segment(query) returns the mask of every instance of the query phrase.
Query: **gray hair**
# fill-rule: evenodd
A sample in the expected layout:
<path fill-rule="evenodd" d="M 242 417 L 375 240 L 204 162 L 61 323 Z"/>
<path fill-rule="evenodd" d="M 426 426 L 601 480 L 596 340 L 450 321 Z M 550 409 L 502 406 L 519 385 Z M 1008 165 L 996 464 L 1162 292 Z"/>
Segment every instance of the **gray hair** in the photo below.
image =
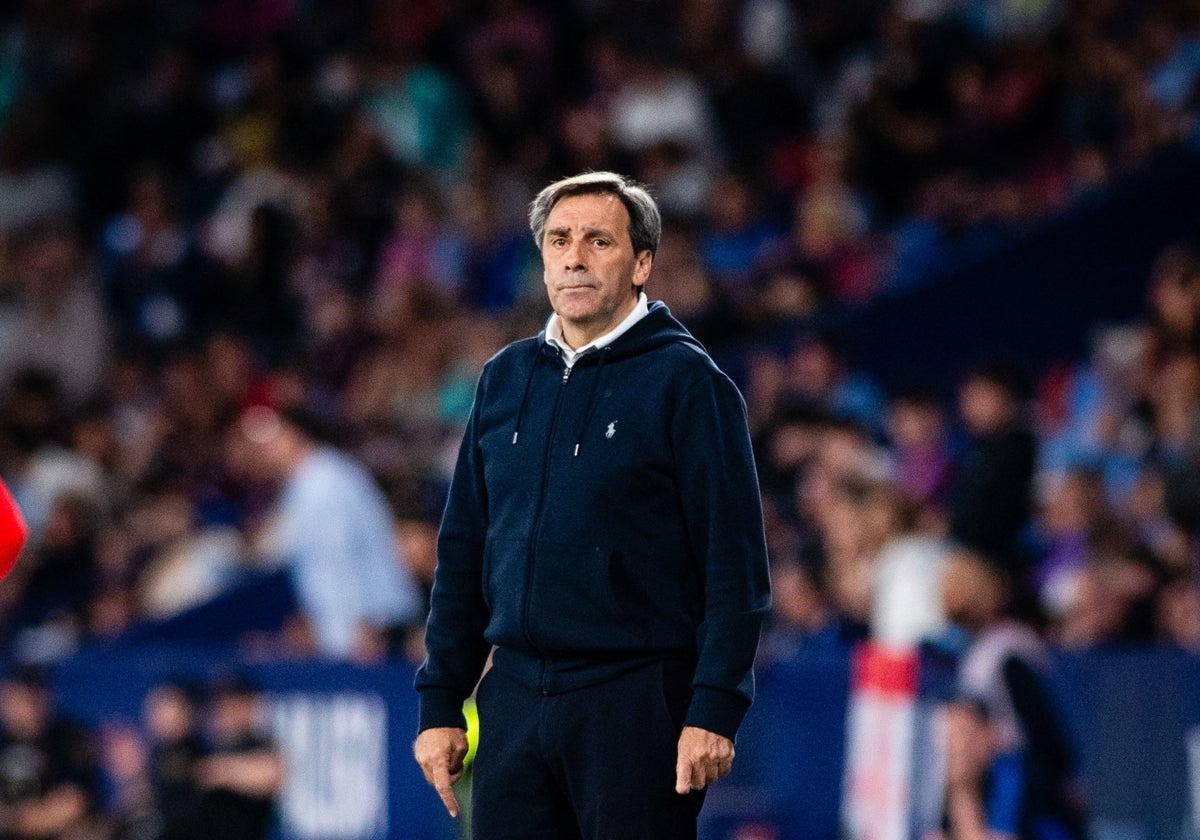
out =
<path fill-rule="evenodd" d="M 588 194 L 613 194 L 621 200 L 629 214 L 629 233 L 635 254 L 648 250 L 654 255 L 658 246 L 662 229 L 661 215 L 655 201 L 644 186 L 617 173 L 603 171 L 584 173 L 557 181 L 544 188 L 531 203 L 529 214 L 530 227 L 536 245 L 541 249 L 548 217 L 553 207 L 562 199 L 569 196 Z"/>

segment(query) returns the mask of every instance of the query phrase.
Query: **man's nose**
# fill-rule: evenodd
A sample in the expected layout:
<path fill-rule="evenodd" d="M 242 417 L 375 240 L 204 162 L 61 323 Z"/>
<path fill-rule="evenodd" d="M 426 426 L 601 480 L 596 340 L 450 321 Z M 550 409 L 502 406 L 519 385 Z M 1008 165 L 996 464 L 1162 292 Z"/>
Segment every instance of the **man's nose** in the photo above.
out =
<path fill-rule="evenodd" d="M 568 246 L 563 255 L 565 271 L 579 271 L 586 270 L 586 264 L 584 259 L 583 246 L 581 242 L 577 241 Z"/>

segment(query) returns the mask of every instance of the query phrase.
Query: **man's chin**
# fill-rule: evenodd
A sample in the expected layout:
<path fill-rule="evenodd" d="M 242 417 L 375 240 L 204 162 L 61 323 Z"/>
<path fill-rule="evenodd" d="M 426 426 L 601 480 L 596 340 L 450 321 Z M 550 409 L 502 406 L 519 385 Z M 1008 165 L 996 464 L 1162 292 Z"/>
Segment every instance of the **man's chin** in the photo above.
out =
<path fill-rule="evenodd" d="M 595 320 L 597 316 L 595 309 L 589 306 L 574 306 L 569 303 L 555 308 L 560 318 L 574 325 L 586 326 Z"/>

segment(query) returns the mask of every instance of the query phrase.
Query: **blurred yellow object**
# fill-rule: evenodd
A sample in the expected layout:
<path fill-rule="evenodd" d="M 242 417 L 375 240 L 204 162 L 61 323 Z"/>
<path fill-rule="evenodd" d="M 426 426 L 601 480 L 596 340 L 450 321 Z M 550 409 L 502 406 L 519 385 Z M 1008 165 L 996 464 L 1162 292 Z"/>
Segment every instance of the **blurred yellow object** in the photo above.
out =
<path fill-rule="evenodd" d="M 468 751 L 464 759 L 464 767 L 469 767 L 474 759 L 479 739 L 479 718 L 476 704 L 474 698 L 468 698 L 464 703 L 463 710 L 467 723 L 467 731 Z"/>

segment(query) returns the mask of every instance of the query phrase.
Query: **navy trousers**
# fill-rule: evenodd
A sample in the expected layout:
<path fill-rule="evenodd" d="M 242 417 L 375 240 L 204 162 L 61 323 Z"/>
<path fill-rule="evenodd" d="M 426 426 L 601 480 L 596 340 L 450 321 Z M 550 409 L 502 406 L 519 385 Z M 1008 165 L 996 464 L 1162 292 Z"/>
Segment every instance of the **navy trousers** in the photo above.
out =
<path fill-rule="evenodd" d="M 472 840 L 695 840 L 698 814 L 704 799 L 703 790 L 681 795 L 674 792 L 677 742 L 690 700 L 692 669 L 685 663 L 669 661 L 646 665 L 607 682 L 561 694 L 543 695 L 492 669 L 480 684 L 477 695 L 481 735 L 473 767 L 472 812 Z"/>

